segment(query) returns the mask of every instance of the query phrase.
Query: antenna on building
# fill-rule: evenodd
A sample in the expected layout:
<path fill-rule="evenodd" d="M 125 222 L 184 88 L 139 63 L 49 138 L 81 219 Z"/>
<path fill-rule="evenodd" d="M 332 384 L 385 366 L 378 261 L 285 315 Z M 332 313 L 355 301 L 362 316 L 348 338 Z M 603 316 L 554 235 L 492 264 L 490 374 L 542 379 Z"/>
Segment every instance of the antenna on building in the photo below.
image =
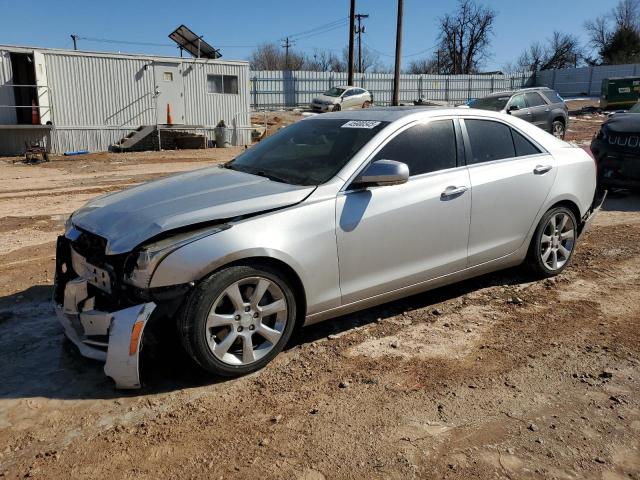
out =
<path fill-rule="evenodd" d="M 73 49 L 76 50 L 77 50 L 77 41 L 79 38 L 80 37 L 76 34 L 71 34 L 70 36 L 73 42 Z"/>

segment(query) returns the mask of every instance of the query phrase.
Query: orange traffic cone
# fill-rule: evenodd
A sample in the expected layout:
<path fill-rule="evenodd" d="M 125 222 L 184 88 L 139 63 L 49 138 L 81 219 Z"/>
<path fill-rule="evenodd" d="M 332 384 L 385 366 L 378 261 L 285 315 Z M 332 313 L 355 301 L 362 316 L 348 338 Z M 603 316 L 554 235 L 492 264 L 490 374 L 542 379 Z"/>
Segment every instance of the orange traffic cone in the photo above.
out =
<path fill-rule="evenodd" d="M 168 102 L 167 107 L 167 123 L 168 125 L 172 125 L 173 122 L 172 119 L 171 105 Z"/>
<path fill-rule="evenodd" d="M 37 106 L 35 100 L 32 100 L 32 125 L 36 125 L 40 124 L 40 120 L 39 111 Z"/>

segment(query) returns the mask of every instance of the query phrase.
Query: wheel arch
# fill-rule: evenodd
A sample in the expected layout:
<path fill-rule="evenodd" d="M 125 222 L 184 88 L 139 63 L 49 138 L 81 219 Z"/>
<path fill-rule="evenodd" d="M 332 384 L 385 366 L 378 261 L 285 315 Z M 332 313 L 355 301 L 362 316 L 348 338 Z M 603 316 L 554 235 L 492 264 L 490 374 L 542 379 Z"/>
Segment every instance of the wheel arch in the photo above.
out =
<path fill-rule="evenodd" d="M 235 266 L 246 266 L 257 267 L 264 266 L 278 271 L 285 275 L 290 282 L 293 289 L 296 300 L 297 314 L 296 323 L 303 323 L 306 316 L 307 302 L 305 289 L 302 280 L 294 268 L 281 259 L 267 256 L 251 256 L 238 259 L 222 264 L 202 277 L 199 282 L 223 269 Z"/>

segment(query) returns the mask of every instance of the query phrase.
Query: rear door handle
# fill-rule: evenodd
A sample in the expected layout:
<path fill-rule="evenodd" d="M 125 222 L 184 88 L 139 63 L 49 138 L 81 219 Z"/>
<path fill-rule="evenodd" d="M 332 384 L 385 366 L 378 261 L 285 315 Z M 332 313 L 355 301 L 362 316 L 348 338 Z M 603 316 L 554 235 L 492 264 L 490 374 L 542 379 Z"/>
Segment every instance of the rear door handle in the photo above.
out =
<path fill-rule="evenodd" d="M 533 173 L 537 175 L 541 175 L 548 172 L 552 169 L 552 165 L 538 165 L 534 168 Z"/>
<path fill-rule="evenodd" d="M 449 186 L 442 192 L 441 197 L 443 199 L 449 198 L 461 195 L 467 191 L 469 187 L 463 186 L 458 186 L 460 187 L 453 186 Z"/>

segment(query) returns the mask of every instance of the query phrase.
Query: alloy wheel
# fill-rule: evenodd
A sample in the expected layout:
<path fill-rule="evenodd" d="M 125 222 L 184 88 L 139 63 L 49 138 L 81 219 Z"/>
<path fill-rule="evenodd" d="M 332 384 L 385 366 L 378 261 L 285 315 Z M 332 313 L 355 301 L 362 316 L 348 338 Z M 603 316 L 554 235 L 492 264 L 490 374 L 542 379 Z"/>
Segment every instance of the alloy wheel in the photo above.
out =
<path fill-rule="evenodd" d="M 575 244 L 575 226 L 571 217 L 567 213 L 559 212 L 550 218 L 542 233 L 540 243 L 540 258 L 547 268 L 552 271 L 559 270 L 566 264 L 570 257 Z"/>
<path fill-rule="evenodd" d="M 562 123 L 558 121 L 559 122 L 554 122 L 553 127 L 553 134 L 556 138 L 563 139 L 565 134 L 565 129 L 563 124 Z"/>
<path fill-rule="evenodd" d="M 208 345 L 213 354 L 221 361 L 230 365 L 248 365 L 258 361 L 270 352 L 281 338 L 288 320 L 288 304 L 282 289 L 272 280 L 257 276 L 243 279 L 228 286 L 218 297 L 211 308 L 206 321 L 206 332 Z"/>

